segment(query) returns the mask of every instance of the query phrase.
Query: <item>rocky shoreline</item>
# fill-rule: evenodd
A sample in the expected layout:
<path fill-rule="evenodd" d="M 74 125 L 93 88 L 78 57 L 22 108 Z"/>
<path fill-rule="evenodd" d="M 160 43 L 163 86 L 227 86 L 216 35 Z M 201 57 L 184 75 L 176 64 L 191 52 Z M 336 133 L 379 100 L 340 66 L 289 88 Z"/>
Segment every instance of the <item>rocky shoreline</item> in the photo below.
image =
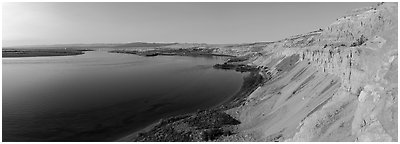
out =
<path fill-rule="evenodd" d="M 242 105 L 247 97 L 258 87 L 266 81 L 260 73 L 260 69 L 259 68 L 239 63 L 233 63 L 228 60 L 228 61 L 221 65 L 233 65 L 231 67 L 223 69 L 234 70 L 241 72 L 248 72 L 249 74 L 244 77 L 243 85 L 239 91 L 228 100 L 218 106 L 203 110 L 198 110 L 197 112 L 175 116 L 164 119 L 162 119 L 157 123 L 140 131 L 118 140 L 119 141 L 151 142 L 184 142 L 207 141 L 218 141 L 219 138 L 237 133 L 235 126 L 242 123 L 225 112 L 227 110 Z M 238 67 L 249 67 L 246 69 L 238 69 Z M 220 64 L 218 64 L 213 67 L 218 69 Z"/>

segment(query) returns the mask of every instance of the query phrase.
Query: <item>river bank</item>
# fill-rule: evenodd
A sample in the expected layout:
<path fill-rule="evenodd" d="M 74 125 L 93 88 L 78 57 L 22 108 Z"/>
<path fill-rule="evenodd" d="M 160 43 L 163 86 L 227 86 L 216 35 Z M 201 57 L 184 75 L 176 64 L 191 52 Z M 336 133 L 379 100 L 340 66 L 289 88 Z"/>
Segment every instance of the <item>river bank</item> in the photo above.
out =
<path fill-rule="evenodd" d="M 225 111 L 239 106 L 243 104 L 247 96 L 248 96 L 258 87 L 266 81 L 260 73 L 260 69 L 255 67 L 246 65 L 247 69 L 237 69 L 245 64 L 233 63 L 229 60 L 223 64 L 236 65 L 229 68 L 222 68 L 229 70 L 235 70 L 239 72 L 248 72 L 249 74 L 244 77 L 243 83 L 239 91 L 226 101 L 214 107 L 208 109 L 198 110 L 197 112 L 175 116 L 163 119 L 156 123 L 154 123 L 141 130 L 135 132 L 122 138 L 116 141 L 156 142 L 168 142 L 181 141 L 185 142 L 196 141 L 214 141 L 223 136 L 228 136 L 236 133 L 235 125 L 242 123 L 225 112 Z M 213 67 L 219 70 L 218 64 Z"/>

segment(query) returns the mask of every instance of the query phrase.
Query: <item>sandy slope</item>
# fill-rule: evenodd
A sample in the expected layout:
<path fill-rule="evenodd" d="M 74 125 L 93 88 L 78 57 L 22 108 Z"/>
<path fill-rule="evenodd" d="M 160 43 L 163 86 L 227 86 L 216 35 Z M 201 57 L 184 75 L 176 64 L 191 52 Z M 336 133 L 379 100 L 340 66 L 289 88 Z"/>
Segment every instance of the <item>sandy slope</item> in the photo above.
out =
<path fill-rule="evenodd" d="M 397 109 L 398 104 L 397 93 L 398 86 L 397 79 L 398 34 L 397 23 L 397 3 L 386 3 L 368 8 L 355 10 L 350 14 L 339 19 L 325 29 L 291 37 L 277 42 L 235 46 L 229 47 L 225 46 L 215 52 L 224 54 L 235 53 L 242 56 L 246 55 L 251 57 L 246 63 L 266 68 L 264 72 L 273 74 L 272 79 L 251 94 L 243 106 L 226 111 L 243 123 L 238 126 L 239 133 L 225 138 L 224 141 L 397 141 L 398 126 Z"/>

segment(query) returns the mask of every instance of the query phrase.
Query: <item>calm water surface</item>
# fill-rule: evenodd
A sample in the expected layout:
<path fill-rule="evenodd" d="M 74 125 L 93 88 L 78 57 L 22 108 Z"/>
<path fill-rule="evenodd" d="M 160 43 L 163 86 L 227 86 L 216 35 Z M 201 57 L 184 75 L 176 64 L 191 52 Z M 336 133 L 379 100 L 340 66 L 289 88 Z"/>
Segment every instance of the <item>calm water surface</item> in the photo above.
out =
<path fill-rule="evenodd" d="M 133 55 L 108 53 L 104 51 L 91 51 L 83 55 L 75 56 L 15 58 L 3 58 L 3 95 L 2 99 L 3 103 L 3 124 L 3 141 L 113 141 L 156 121 L 164 117 L 190 112 L 217 105 L 227 99 L 239 90 L 242 82 L 243 74 L 232 71 L 217 70 L 212 68 L 214 64 L 224 62 L 222 57 L 191 57 L 169 56 L 145 57 Z"/>

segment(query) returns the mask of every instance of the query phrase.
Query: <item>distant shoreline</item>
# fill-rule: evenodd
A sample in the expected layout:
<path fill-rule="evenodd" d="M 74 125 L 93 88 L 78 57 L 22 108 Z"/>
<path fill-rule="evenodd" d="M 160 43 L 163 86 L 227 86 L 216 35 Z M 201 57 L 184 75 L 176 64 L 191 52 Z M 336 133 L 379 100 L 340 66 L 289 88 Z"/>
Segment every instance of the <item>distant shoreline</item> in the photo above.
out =
<path fill-rule="evenodd" d="M 2 52 L 2 57 L 5 58 L 9 58 L 28 57 L 39 57 L 58 56 L 66 56 L 79 55 L 84 54 L 85 51 L 91 51 L 93 50 L 85 49 L 3 49 Z"/>
<path fill-rule="evenodd" d="M 182 48 L 176 49 L 164 48 L 162 49 L 157 49 L 141 51 L 135 50 L 113 50 L 108 52 L 113 53 L 117 53 L 132 54 L 136 54 L 136 55 L 149 57 L 161 55 L 172 56 L 194 56 L 192 57 L 201 56 L 215 56 L 232 57 L 236 57 L 231 55 L 219 54 L 213 53 L 214 49 L 210 48 Z"/>

